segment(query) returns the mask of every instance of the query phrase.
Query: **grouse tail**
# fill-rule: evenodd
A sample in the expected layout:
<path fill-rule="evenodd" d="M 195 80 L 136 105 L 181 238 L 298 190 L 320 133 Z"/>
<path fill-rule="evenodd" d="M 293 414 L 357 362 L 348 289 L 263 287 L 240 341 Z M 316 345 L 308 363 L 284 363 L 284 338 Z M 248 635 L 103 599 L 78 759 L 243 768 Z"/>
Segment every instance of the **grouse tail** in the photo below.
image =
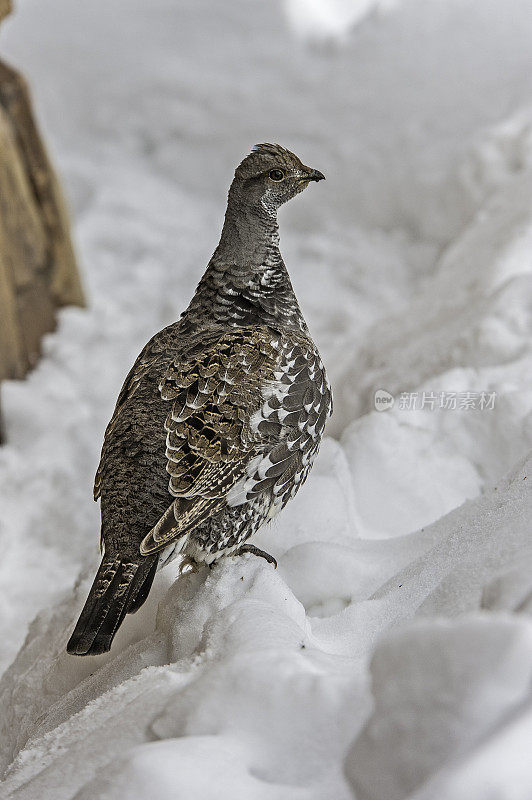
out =
<path fill-rule="evenodd" d="M 106 554 L 103 558 L 74 631 L 67 645 L 67 652 L 74 655 L 96 655 L 109 651 L 112 641 L 126 614 L 136 612 L 142 605 L 148 596 L 157 568 L 158 554 L 143 557 L 138 561 Z"/>

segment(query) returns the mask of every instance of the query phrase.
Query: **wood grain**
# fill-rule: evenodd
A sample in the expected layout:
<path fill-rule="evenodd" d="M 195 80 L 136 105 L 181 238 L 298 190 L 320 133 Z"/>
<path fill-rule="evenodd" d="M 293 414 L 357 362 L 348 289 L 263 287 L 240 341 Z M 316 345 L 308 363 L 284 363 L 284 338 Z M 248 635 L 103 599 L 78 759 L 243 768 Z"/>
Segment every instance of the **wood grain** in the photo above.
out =
<path fill-rule="evenodd" d="M 0 380 L 7 378 L 22 378 L 39 358 L 42 335 L 55 329 L 57 308 L 70 304 L 84 306 L 84 298 L 70 237 L 68 217 L 58 183 L 35 122 L 29 93 L 24 79 L 17 71 L 0 60 Z M 0 19 L 8 13 L 11 7 L 9 0 L 0 0 Z"/>

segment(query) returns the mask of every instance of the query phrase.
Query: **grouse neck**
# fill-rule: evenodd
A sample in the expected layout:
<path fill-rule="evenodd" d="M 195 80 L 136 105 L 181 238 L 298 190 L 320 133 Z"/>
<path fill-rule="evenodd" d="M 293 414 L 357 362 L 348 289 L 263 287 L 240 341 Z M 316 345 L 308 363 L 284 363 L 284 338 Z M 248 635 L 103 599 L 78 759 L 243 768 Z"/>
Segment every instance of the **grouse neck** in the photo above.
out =
<path fill-rule="evenodd" d="M 219 244 L 199 285 L 186 315 L 191 322 L 205 324 L 205 322 L 226 325 L 265 324 L 276 329 L 288 327 L 306 331 L 306 326 L 279 249 L 279 233 L 276 213 L 269 214 L 267 209 L 246 209 L 231 201 L 231 195 Z"/>
<path fill-rule="evenodd" d="M 252 268 L 259 269 L 271 259 L 276 257 L 280 258 L 279 245 L 279 231 L 276 211 L 268 211 L 264 206 L 250 207 L 238 202 L 238 198 L 230 193 L 228 205 L 220 240 L 212 259 L 218 263 L 235 263 L 242 267 L 246 265 Z"/>

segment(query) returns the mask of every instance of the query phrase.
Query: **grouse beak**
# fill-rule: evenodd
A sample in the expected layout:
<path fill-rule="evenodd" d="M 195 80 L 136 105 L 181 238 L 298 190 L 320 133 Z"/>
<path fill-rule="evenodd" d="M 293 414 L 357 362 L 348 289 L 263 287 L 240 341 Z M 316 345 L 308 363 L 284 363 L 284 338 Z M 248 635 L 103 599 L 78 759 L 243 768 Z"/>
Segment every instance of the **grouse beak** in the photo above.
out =
<path fill-rule="evenodd" d="M 309 173 L 307 177 L 307 180 L 312 181 L 318 181 L 326 179 L 322 172 L 313 169 Z"/>

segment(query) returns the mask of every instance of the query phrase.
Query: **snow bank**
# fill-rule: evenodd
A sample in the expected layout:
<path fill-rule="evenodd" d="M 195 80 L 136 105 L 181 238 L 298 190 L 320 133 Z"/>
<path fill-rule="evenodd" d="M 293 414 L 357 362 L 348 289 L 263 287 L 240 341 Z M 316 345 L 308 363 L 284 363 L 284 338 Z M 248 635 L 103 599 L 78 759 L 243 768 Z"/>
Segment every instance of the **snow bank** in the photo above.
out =
<path fill-rule="evenodd" d="M 532 783 L 532 770 L 524 745 L 530 733 L 532 627 L 529 621 L 517 617 L 472 615 L 453 622 L 423 622 L 391 635 L 377 648 L 371 667 L 375 705 L 372 716 L 349 754 L 347 766 L 358 800 L 385 800 L 413 797 L 431 797 L 446 798 L 527 797 Z M 516 754 L 510 757 L 510 770 L 506 764 L 508 752 L 505 740 L 519 725 L 525 737 L 514 739 Z M 419 793 L 413 792 L 435 773 L 437 777 Z"/>
<path fill-rule="evenodd" d="M 1 798 L 256 798 L 260 800 L 487 800 L 528 800 L 532 646 L 531 409 L 532 92 L 530 88 L 532 9 L 526 0 L 506 4 L 457 0 L 267 4 L 245 0 L 220 5 L 203 0 L 74 4 L 27 0 L 3 29 L 5 52 L 28 73 L 74 208 L 76 236 L 91 308 L 63 312 L 58 333 L 47 338 L 44 359 L 27 381 L 2 387 L 9 444 L 0 450 L 1 540 L 0 660 L 7 669 L 0 681 L 0 768 L 5 770 Z M 337 409 L 309 483 L 257 542 L 278 557 L 279 570 L 247 556 L 177 580 L 171 566 L 159 574 L 147 604 L 123 625 L 110 654 L 82 660 L 63 651 L 97 564 L 98 514 L 90 493 L 103 431 L 125 372 L 148 337 L 183 309 L 217 240 L 231 168 L 255 141 L 278 139 L 329 178 L 289 206 L 281 219 L 283 251 L 301 301 L 332 377 Z M 376 411 L 374 395 L 379 388 L 394 397 L 393 408 Z M 493 400 L 480 408 L 480 393 Z"/>
<path fill-rule="evenodd" d="M 527 464 L 490 494 L 464 505 L 423 532 L 392 541 L 391 555 L 381 541 L 301 542 L 280 558 L 279 573 L 248 556 L 176 581 L 160 604 L 156 630 L 125 648 L 123 636 L 113 653 L 94 660 L 73 660 L 63 651 L 69 619 L 77 606 L 76 597 L 34 621 L 26 646 L 4 677 L 1 713 L 7 761 L 24 745 L 6 774 L 3 791 L 21 798 L 43 796 L 72 797 L 84 786 L 82 797 L 139 797 L 139 781 L 162 797 L 175 797 L 178 787 L 192 797 L 221 797 L 230 789 L 238 796 L 256 790 L 256 796 L 321 798 L 350 796 L 340 774 L 343 752 L 369 709 L 363 666 L 367 654 L 381 634 L 417 613 L 423 617 L 484 609 L 529 610 L 531 593 L 529 525 L 532 501 Z M 385 637 L 372 664 L 375 711 L 347 759 L 347 774 L 362 798 L 403 797 L 467 744 L 472 745 L 529 696 L 532 625 L 524 618 L 476 616 L 446 624 L 427 621 Z M 215 779 L 221 753 L 232 752 L 228 784 Z M 203 768 L 200 783 L 190 763 L 213 752 L 218 755 Z M 303 592 L 292 578 L 297 565 L 306 578 Z M 313 490 L 328 495 L 319 475 Z M 511 576 L 510 592 L 501 579 Z M 406 718 L 413 730 L 405 735 Z"/>
<path fill-rule="evenodd" d="M 346 37 L 352 27 L 359 23 L 370 13 L 392 7 L 397 0 L 285 0 L 285 10 L 288 20 L 296 32 L 305 39 L 317 42 L 335 42 Z"/>

